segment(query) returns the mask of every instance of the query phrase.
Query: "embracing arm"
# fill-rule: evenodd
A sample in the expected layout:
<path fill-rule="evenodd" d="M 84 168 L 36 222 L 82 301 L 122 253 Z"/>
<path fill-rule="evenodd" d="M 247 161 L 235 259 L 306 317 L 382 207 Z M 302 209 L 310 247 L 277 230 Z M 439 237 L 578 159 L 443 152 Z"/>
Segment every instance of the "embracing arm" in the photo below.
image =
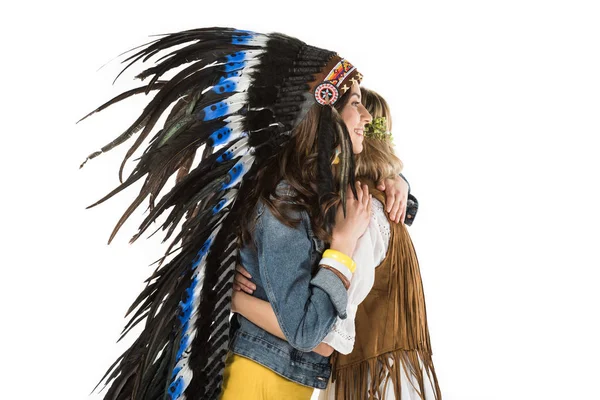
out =
<path fill-rule="evenodd" d="M 410 185 L 404 175 L 400 174 L 401 175 L 390 178 L 382 179 L 376 184 L 378 189 L 385 192 L 386 196 L 386 212 L 389 214 L 390 220 L 397 223 L 401 221 L 410 226 L 414 220 L 418 210 L 418 201 L 410 192 Z"/>
<path fill-rule="evenodd" d="M 276 316 L 269 302 L 262 300 L 240 291 L 234 291 L 232 295 L 232 312 L 240 314 L 253 323 L 262 329 L 275 336 L 281 339 L 287 340 L 280 327 Z"/>
<path fill-rule="evenodd" d="M 275 336 L 283 340 L 287 340 L 280 327 L 276 316 L 269 302 L 257 298 L 240 291 L 234 290 L 232 297 L 232 311 L 240 314 L 253 323 L 262 329 Z M 333 352 L 333 348 L 325 343 L 320 343 L 313 351 L 323 356 L 329 356 Z"/>
<path fill-rule="evenodd" d="M 297 213 L 290 217 L 303 221 L 298 227 L 289 227 L 276 218 L 268 207 L 264 206 L 257 220 L 255 232 L 255 240 L 261 281 L 270 304 L 283 334 L 291 346 L 302 351 L 312 351 L 328 333 L 336 318 L 345 319 L 348 296 L 346 290 L 347 278 L 339 271 L 326 265 L 313 275 L 313 261 L 311 255 L 313 251 L 313 243 L 308 234 L 310 219 L 306 213 Z M 359 238 L 365 231 L 368 226 L 371 214 L 371 198 L 368 191 L 368 187 L 357 182 L 356 188 L 357 198 L 349 196 L 346 202 L 346 215 L 340 207 L 336 213 L 336 221 L 332 233 L 331 249 L 348 254 L 352 254 Z"/>
<path fill-rule="evenodd" d="M 347 292 L 341 280 L 331 270 L 321 269 L 312 277 L 312 263 L 310 259 L 312 243 L 307 234 L 306 227 L 302 224 L 298 227 L 288 227 L 278 220 L 271 212 L 267 206 L 263 210 L 257 221 L 255 232 L 255 237 L 261 280 L 271 307 L 275 315 L 277 324 L 286 340 L 295 348 L 302 351 L 310 351 L 318 345 L 329 331 L 337 315 L 346 318 Z M 293 217 L 302 218 L 301 214 Z M 271 322 L 268 326 L 276 326 Z"/>
<path fill-rule="evenodd" d="M 383 206 L 377 200 L 369 218 L 370 222 L 366 231 L 359 239 L 353 257 L 358 264 L 348 294 L 348 319 L 337 318 L 333 328 L 324 339 L 313 351 L 328 357 L 335 349 L 346 355 L 351 352 L 354 344 L 354 319 L 357 307 L 367 295 L 373 285 L 374 271 L 375 266 L 383 260 L 387 251 L 388 239 L 383 237 L 381 227 L 388 225 L 387 231 L 389 232 L 389 226 L 383 211 Z M 264 330 L 282 339 L 287 340 L 282 330 L 271 304 L 246 294 L 252 294 L 256 287 L 252 281 L 252 277 L 241 265 L 237 265 L 234 281 L 234 291 L 232 299 L 232 310 L 240 314 Z M 333 247 L 340 241 L 332 240 Z M 337 236 L 339 231 L 334 231 L 334 236 Z"/>

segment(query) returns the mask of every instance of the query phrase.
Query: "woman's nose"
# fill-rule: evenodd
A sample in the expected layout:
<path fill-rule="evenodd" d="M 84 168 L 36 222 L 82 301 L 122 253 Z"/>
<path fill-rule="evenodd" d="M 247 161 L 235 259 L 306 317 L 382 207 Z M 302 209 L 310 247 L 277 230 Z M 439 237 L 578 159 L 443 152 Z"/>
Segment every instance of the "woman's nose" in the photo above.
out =
<path fill-rule="evenodd" d="M 371 123 L 372 121 L 372 117 L 371 115 L 366 108 L 363 107 L 363 111 L 362 116 L 363 120 L 365 120 L 365 124 Z"/>

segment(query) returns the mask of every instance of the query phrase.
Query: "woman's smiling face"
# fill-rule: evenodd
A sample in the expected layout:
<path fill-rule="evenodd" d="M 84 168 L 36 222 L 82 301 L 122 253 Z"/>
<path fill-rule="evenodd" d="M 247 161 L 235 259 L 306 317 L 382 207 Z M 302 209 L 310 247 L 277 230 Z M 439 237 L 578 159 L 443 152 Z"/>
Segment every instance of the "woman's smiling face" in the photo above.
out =
<path fill-rule="evenodd" d="M 354 83 L 351 88 L 350 97 L 340 114 L 349 132 L 354 154 L 358 154 L 362 152 L 363 148 L 364 132 L 364 126 L 372 121 L 372 117 L 361 102 L 361 93 L 359 83 Z"/>

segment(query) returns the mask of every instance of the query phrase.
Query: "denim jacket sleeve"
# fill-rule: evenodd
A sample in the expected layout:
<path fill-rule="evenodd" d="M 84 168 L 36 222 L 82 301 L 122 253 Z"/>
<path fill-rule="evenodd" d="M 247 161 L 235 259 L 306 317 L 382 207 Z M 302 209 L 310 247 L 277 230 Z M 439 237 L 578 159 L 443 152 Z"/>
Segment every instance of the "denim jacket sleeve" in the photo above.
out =
<path fill-rule="evenodd" d="M 415 218 L 418 211 L 419 204 L 417 198 L 411 194 L 411 189 L 410 184 L 405 176 L 400 172 L 400 177 L 407 183 L 408 187 L 408 198 L 407 203 L 406 214 L 404 222 L 406 225 L 411 226 Z"/>
<path fill-rule="evenodd" d="M 313 254 L 312 241 L 308 234 L 306 217 L 300 214 L 293 216 L 302 219 L 302 223 L 295 227 L 288 227 L 278 220 L 264 204 L 260 204 L 254 237 L 257 250 L 260 274 L 268 299 L 272 306 L 280 326 L 287 340 L 292 347 L 302 351 L 310 351 L 319 344 L 328 333 L 338 315 L 342 318 L 346 318 L 347 292 L 340 279 L 328 270 L 320 270 L 313 278 L 312 274 Z"/>

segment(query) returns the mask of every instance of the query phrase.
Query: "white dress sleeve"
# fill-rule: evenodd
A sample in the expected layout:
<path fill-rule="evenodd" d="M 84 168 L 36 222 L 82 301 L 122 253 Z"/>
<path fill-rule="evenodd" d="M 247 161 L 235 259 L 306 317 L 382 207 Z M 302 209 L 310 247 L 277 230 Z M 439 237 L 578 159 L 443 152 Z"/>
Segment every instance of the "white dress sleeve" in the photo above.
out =
<path fill-rule="evenodd" d="M 357 265 L 348 293 L 347 318 L 343 320 L 338 317 L 335 322 L 332 329 L 323 341 L 342 354 L 349 354 L 353 349 L 355 338 L 355 319 L 358 306 L 366 297 L 370 291 L 374 282 L 375 268 L 382 262 L 385 257 L 389 243 L 390 229 L 389 223 L 383 209 L 383 205 L 377 200 L 373 198 L 371 220 L 366 231 L 358 241 L 353 257 Z"/>

